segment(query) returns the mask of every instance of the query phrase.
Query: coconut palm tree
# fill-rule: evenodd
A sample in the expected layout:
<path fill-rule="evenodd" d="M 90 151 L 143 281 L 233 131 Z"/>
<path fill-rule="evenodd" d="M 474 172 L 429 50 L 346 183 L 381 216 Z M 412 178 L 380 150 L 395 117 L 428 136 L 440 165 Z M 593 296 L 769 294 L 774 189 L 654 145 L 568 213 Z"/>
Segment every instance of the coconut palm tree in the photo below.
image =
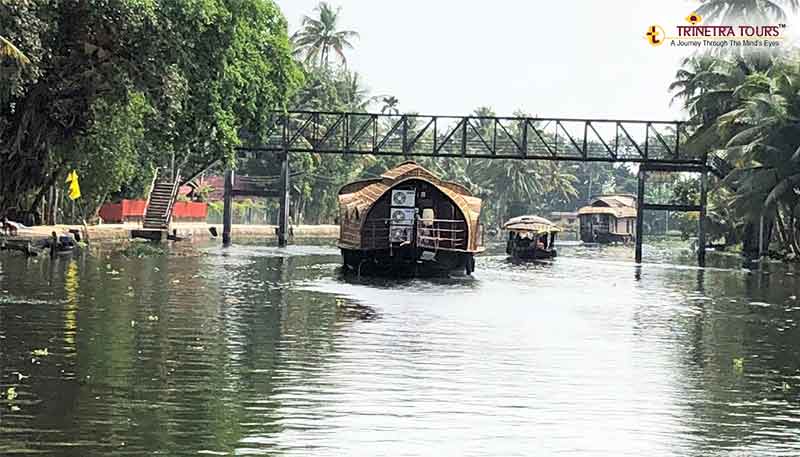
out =
<path fill-rule="evenodd" d="M 787 11 L 791 13 L 796 12 L 800 3 L 798 0 L 701 0 L 701 4 L 696 11 L 702 16 L 718 20 L 722 23 L 744 18 L 761 22 L 768 20 L 785 20 L 787 16 Z"/>
<path fill-rule="evenodd" d="M 317 17 L 303 16 L 301 29 L 293 35 L 292 39 L 298 52 L 304 54 L 306 63 L 317 63 L 321 66 L 327 67 L 329 64 L 331 51 L 335 52 L 342 64 L 346 65 L 344 50 L 354 48 L 351 40 L 358 37 L 358 32 L 338 29 L 340 7 L 334 8 L 325 2 L 320 2 L 314 11 L 318 13 Z"/>
<path fill-rule="evenodd" d="M 382 96 L 381 99 L 382 106 L 381 107 L 381 113 L 384 114 L 395 114 L 395 115 L 399 114 L 398 104 L 399 100 L 394 96 Z"/>
<path fill-rule="evenodd" d="M 358 72 L 351 72 L 345 69 L 342 76 L 337 82 L 340 94 L 347 110 L 355 112 L 365 112 L 371 100 L 368 89 L 364 86 L 363 81 Z"/>
<path fill-rule="evenodd" d="M 0 36 L 0 57 L 7 57 L 12 59 L 16 61 L 21 64 L 26 65 L 30 63 L 29 58 L 23 53 L 12 43 L 2 36 Z"/>
<path fill-rule="evenodd" d="M 575 186 L 577 178 L 574 174 L 570 173 L 564 164 L 556 162 L 544 162 L 541 166 L 541 175 L 546 194 L 548 198 L 550 207 L 556 207 L 578 196 L 578 192 Z"/>
<path fill-rule="evenodd" d="M 685 58 L 682 62 L 681 68 L 676 72 L 675 79 L 670 85 L 668 90 L 673 93 L 672 103 L 679 102 L 690 103 L 696 100 L 697 96 L 715 88 L 719 84 L 723 82 L 727 77 L 724 67 L 725 62 L 713 56 L 699 54 Z"/>
<path fill-rule="evenodd" d="M 689 138 L 687 146 L 722 151 L 729 162 L 736 167 L 722 182 L 735 190 L 729 206 L 740 219 L 747 221 L 751 237 L 756 233 L 752 228 L 764 217 L 769 225 L 775 220 L 780 239 L 784 246 L 795 255 L 800 255 L 797 239 L 798 230 L 797 217 L 800 201 L 800 55 L 771 56 L 768 63 L 755 59 L 748 59 L 738 56 L 720 60 L 714 75 L 695 85 L 704 88 L 694 95 L 688 87 L 693 78 L 680 76 L 673 86 L 686 90 L 687 96 L 681 96 L 691 113 L 696 133 Z"/>

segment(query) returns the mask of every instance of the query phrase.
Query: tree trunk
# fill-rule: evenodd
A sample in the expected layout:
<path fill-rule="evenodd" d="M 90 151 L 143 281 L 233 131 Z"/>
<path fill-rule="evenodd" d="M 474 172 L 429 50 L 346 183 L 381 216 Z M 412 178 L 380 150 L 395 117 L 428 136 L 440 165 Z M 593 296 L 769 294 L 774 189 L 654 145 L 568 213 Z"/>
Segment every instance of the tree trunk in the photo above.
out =
<path fill-rule="evenodd" d="M 778 238 L 780 243 L 786 248 L 791 249 L 789 236 L 786 231 L 785 225 L 779 208 L 776 208 L 776 221 L 778 228 Z"/>

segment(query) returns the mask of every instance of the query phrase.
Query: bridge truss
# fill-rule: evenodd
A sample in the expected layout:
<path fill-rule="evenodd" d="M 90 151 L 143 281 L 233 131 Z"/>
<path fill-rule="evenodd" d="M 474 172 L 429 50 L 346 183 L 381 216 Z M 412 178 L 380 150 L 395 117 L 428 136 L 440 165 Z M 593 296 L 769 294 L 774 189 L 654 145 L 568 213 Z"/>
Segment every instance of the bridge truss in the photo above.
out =
<path fill-rule="evenodd" d="M 282 157 L 280 201 L 281 205 L 278 234 L 279 245 L 285 245 L 288 226 L 289 192 L 289 155 L 296 153 L 422 157 L 635 163 L 639 164 L 638 209 L 635 256 L 638 264 L 642 258 L 642 215 L 645 210 L 700 211 L 698 231 L 698 263 L 705 265 L 705 227 L 707 172 L 715 169 L 708 167 L 708 154 L 696 154 L 681 148 L 686 135 L 683 124 L 678 121 L 521 117 L 451 116 L 410 114 L 304 111 L 274 112 L 266 126 L 266 141 L 262 144 L 239 148 L 242 154 L 276 153 Z M 701 174 L 701 200 L 699 204 L 685 205 L 648 204 L 643 200 L 647 172 L 693 172 Z M 226 173 L 226 189 L 233 189 L 233 172 Z M 230 221 L 223 230 L 223 242 L 230 242 Z"/>
<path fill-rule="evenodd" d="M 705 163 L 705 159 L 681 150 L 681 142 L 685 133 L 681 122 L 669 121 L 519 117 L 442 116 L 432 115 L 305 111 L 290 111 L 285 113 L 275 113 L 268 124 L 267 143 L 247 150 L 274 152 L 309 152 L 321 154 L 366 154 L 386 156 L 490 158 L 573 161 L 660 163 L 697 165 Z"/>

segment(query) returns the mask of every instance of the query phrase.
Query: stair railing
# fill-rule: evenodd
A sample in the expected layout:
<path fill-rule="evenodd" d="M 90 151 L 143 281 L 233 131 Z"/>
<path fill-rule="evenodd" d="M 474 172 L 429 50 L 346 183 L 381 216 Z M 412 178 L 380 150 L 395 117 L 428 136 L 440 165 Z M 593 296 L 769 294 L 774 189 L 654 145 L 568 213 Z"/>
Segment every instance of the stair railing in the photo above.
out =
<path fill-rule="evenodd" d="M 168 230 L 170 224 L 174 205 L 176 202 L 176 200 L 181 181 L 181 176 L 179 168 L 176 172 L 175 178 L 173 182 L 173 187 L 171 192 L 169 204 L 167 210 L 164 221 L 165 226 Z"/>
<path fill-rule="evenodd" d="M 143 227 L 149 206 L 151 195 L 155 188 L 155 185 L 161 172 L 161 168 L 157 167 L 154 174 L 151 182 L 149 191 L 147 194 L 146 203 L 145 201 L 144 211 L 141 217 L 140 225 Z"/>

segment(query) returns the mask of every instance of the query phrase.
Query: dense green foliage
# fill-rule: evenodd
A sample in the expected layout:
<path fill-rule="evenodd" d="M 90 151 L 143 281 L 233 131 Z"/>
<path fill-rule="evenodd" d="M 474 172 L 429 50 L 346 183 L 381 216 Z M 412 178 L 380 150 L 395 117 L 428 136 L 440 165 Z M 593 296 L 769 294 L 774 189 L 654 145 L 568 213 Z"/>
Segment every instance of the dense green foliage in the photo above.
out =
<path fill-rule="evenodd" d="M 786 49 L 780 52 L 764 53 L 699 54 L 686 59 L 670 88 L 689 114 L 692 134 L 686 146 L 697 151 L 706 151 L 724 159 L 733 170 L 722 181 L 717 183 L 710 196 L 708 231 L 729 244 L 744 242 L 744 251 L 752 255 L 758 248 L 758 235 L 763 219 L 766 242 L 774 231 L 775 247 L 788 257 L 797 257 L 800 253 L 798 245 L 798 206 L 800 202 L 800 55 L 796 50 Z M 782 20 L 791 12 L 797 11 L 798 2 L 794 0 L 775 2 L 705 0 L 698 11 L 714 19 L 723 20 L 745 16 L 766 20 Z M 679 186 L 673 191 L 677 198 L 690 198 L 685 187 Z"/>
<path fill-rule="evenodd" d="M 673 87 L 679 90 L 678 95 L 685 104 L 693 122 L 694 134 L 689 141 L 688 147 L 711 150 L 735 168 L 718 186 L 727 190 L 712 193 L 712 219 L 717 225 L 725 227 L 730 239 L 735 242 L 765 218 L 767 226 L 775 225 L 779 247 L 795 256 L 799 253 L 797 242 L 797 212 L 800 199 L 800 106 L 800 55 L 791 53 L 775 55 L 729 56 L 698 56 L 687 59 Z"/>
<path fill-rule="evenodd" d="M 62 181 L 68 169 L 79 169 L 92 207 L 124 187 L 138 194 L 152 167 L 174 162 L 184 170 L 191 170 L 215 158 L 231 159 L 241 131 L 261 132 L 270 110 L 283 108 L 301 77 L 292 58 L 285 20 L 273 2 L 262 0 L 170 0 L 112 0 L 106 1 L 0 0 L 0 26 L 5 38 L 23 52 L 31 62 L 3 58 L 0 81 L 0 213 L 38 212 L 49 187 Z"/>

